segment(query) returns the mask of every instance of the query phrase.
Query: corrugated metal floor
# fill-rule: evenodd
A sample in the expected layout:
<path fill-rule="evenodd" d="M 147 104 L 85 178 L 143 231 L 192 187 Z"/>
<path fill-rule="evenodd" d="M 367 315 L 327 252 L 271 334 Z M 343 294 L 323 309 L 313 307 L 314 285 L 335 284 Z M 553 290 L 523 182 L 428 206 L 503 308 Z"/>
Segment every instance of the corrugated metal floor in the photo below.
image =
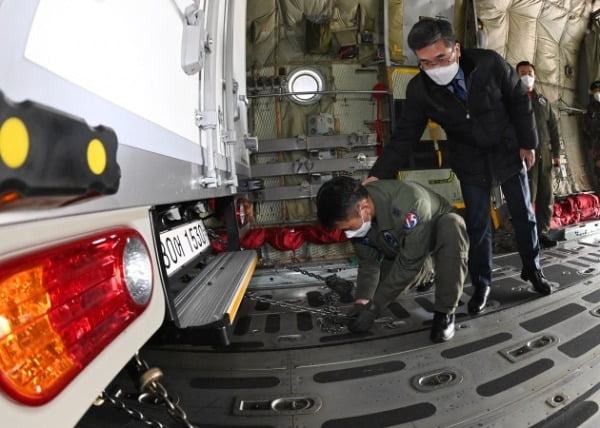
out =
<path fill-rule="evenodd" d="M 542 260 L 545 274 L 559 289 L 550 296 L 541 296 L 519 279 L 520 259 L 513 253 L 495 258 L 494 286 L 489 307 L 483 315 L 471 317 L 462 303 L 457 314 L 457 333 L 450 342 L 433 345 L 429 340 L 432 294 L 416 292 L 399 301 L 393 312 L 384 314 L 369 334 L 352 335 L 343 328 L 337 332 L 324 332 L 319 327 L 319 315 L 306 312 L 296 313 L 271 305 L 244 300 L 232 337 L 232 346 L 226 349 L 186 346 L 157 347 L 143 350 L 142 355 L 150 364 L 160 366 L 165 373 L 164 384 L 187 411 L 191 421 L 201 427 L 376 427 L 399 426 L 424 427 L 526 427 L 597 427 L 600 423 L 600 233 L 560 244 L 557 248 L 544 251 Z M 308 305 L 307 292 L 327 292 L 318 283 L 302 281 L 304 276 L 294 272 L 260 271 L 250 284 L 257 293 L 296 304 Z M 106 405 L 90 409 L 78 426 L 144 426 L 122 410 Z M 138 404 L 131 381 L 122 373 L 111 387 L 132 392 L 123 400 L 130 406 L 171 426 L 180 426 L 170 420 L 163 405 Z M 341 265 L 321 266 L 322 275 L 335 271 L 342 276 L 353 276 L 353 267 Z M 471 286 L 466 286 L 463 303 L 468 302 Z"/>

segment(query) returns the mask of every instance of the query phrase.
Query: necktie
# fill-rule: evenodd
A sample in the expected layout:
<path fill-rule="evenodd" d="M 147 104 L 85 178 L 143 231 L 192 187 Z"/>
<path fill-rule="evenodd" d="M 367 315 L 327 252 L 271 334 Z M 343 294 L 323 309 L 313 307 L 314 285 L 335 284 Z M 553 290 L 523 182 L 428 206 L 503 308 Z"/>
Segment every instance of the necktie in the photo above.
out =
<path fill-rule="evenodd" d="M 460 80 L 458 79 L 454 79 L 451 84 L 453 88 L 454 92 L 457 97 L 463 101 L 466 101 L 467 97 L 467 96 L 466 92 L 460 84 Z"/>

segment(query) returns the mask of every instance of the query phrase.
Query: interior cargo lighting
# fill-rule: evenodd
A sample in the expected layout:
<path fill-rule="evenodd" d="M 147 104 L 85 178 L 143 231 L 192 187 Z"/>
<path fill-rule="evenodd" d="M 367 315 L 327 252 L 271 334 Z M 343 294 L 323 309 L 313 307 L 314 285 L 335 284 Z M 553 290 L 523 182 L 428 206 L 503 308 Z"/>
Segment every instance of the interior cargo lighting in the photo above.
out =
<path fill-rule="evenodd" d="M 288 75 L 287 80 L 288 84 L 287 88 L 291 94 L 291 100 L 297 104 L 306 105 L 310 105 L 315 103 L 321 98 L 322 94 L 319 93 L 324 90 L 325 79 L 322 73 L 313 67 L 300 67 L 295 69 Z"/>
<path fill-rule="evenodd" d="M 249 223 L 252 219 L 253 215 L 252 214 L 252 206 L 249 200 L 244 198 L 240 198 L 236 200 L 236 206 L 235 211 L 238 227 L 243 227 Z"/>
<path fill-rule="evenodd" d="M 148 249 L 139 233 L 131 229 L 118 229 L 18 257 L 0 264 L 0 387 L 16 400 L 27 405 L 41 405 L 52 399 L 79 373 L 121 332 L 144 311 L 150 300 L 153 282 L 151 261 Z"/>

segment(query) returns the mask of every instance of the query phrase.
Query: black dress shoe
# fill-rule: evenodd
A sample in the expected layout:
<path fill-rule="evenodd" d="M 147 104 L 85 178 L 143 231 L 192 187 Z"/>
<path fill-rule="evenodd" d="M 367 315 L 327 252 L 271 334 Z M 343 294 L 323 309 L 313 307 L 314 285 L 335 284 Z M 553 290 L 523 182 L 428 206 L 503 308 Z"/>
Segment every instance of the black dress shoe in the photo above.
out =
<path fill-rule="evenodd" d="M 478 314 L 482 312 L 485 308 L 487 304 L 487 300 L 489 296 L 491 290 L 491 286 L 475 286 L 475 291 L 472 296 L 468 304 L 468 312 L 471 314 Z"/>
<path fill-rule="evenodd" d="M 454 325 L 455 315 L 453 314 L 447 314 L 435 311 L 433 321 L 430 337 L 432 341 L 437 343 L 447 341 L 451 339 L 454 335 L 455 331 L 455 323 Z"/>
<path fill-rule="evenodd" d="M 532 284 L 534 289 L 538 292 L 545 295 L 550 295 L 553 291 L 551 286 L 549 282 L 545 278 L 541 270 L 536 270 L 530 271 L 522 270 L 521 274 L 521 278 L 525 281 L 530 281 Z"/>
<path fill-rule="evenodd" d="M 557 245 L 557 241 L 550 238 L 547 235 L 543 234 L 539 234 L 539 242 L 542 248 L 549 248 L 553 247 Z"/>

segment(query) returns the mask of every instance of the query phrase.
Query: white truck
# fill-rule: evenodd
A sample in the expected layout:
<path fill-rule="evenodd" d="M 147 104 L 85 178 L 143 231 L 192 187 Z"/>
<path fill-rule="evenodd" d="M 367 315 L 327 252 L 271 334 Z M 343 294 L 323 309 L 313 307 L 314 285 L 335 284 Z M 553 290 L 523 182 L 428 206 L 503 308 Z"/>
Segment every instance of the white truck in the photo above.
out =
<path fill-rule="evenodd" d="M 343 314 L 354 301 L 332 292 L 323 282 L 333 274 L 349 285 L 357 276 L 350 243 L 315 227 L 314 197 L 322 181 L 341 173 L 363 178 L 374 161 L 394 119 L 394 107 L 400 108 L 407 81 L 419 70 L 405 43 L 406 30 L 420 15 L 454 19 L 467 47 L 488 43 L 514 61 L 524 38 L 491 37 L 508 20 L 535 39 L 581 40 L 591 19 L 592 2 L 534 0 L 501 5 L 495 1 L 313 0 L 0 0 L 0 427 L 271 426 L 275 427 L 492 426 L 596 427 L 600 421 L 600 301 L 599 281 L 600 213 L 591 221 L 557 229 L 560 245 L 541 254 L 545 274 L 557 291 L 542 299 L 520 276 L 520 259 L 514 252 L 494 256 L 494 289 L 484 314 L 470 316 L 465 304 L 473 289 L 468 282 L 457 315 L 457 333 L 450 343 L 431 344 L 428 336 L 434 294 L 427 283 L 390 305 L 367 334 L 355 335 L 346 330 Z M 573 48 L 551 51 L 546 47 L 519 50 L 566 63 L 564 67 L 539 66 L 542 83 L 560 116 L 562 135 L 571 139 L 576 134 L 572 64 Z M 442 165 L 443 131 L 432 123 L 422 138 L 431 151 L 414 154 L 414 168 L 399 175 L 431 186 L 460 208 L 460 189 L 453 173 Z M 576 145 L 564 145 L 562 155 L 572 179 L 560 181 L 566 194 L 585 186 L 585 167 Z M 502 196 L 497 194 L 491 214 L 501 214 Z M 553 84 L 550 76 L 558 69 L 563 80 Z"/>
<path fill-rule="evenodd" d="M 179 310 L 168 306 L 164 284 L 168 275 L 210 248 L 210 239 L 201 219 L 213 202 L 227 214 L 235 200 L 240 180 L 249 175 L 248 146 L 256 142 L 246 131 L 245 58 L 233 47 L 245 44 L 245 2 L 164 1 L 147 4 L 136 1 L 0 1 L 0 236 L 0 362 L 2 426 L 73 426 L 118 371 L 161 325 L 167 311 Z M 236 282 L 227 290 L 216 290 L 212 303 L 200 302 L 205 317 L 211 321 L 234 315 L 245 288 Z M 255 255 L 249 253 L 238 261 L 243 274 L 254 265 Z"/>

